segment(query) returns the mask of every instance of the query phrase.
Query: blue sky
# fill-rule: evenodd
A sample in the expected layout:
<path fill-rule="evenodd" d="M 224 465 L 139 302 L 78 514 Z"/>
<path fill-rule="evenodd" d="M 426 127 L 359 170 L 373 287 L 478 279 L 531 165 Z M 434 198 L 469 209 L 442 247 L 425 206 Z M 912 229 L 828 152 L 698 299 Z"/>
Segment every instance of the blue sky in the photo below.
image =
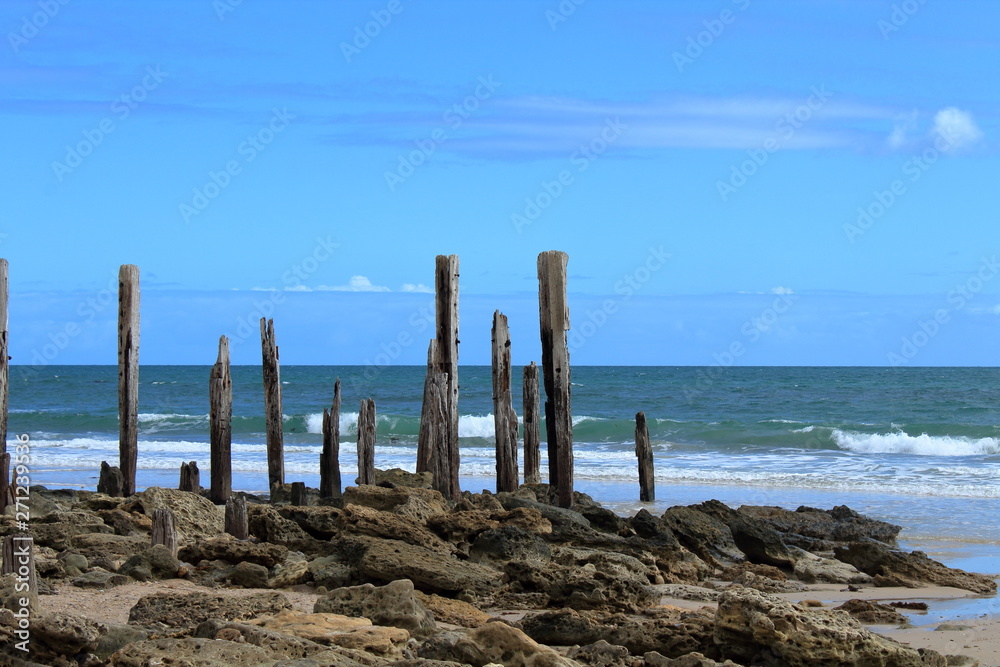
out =
<path fill-rule="evenodd" d="M 510 316 L 515 363 L 538 360 L 536 256 L 549 248 L 569 253 L 572 359 L 579 364 L 806 365 L 995 365 L 1000 363 L 1000 289 L 995 200 L 998 153 L 997 4 L 992 2 L 727 0 L 672 2 L 583 0 L 304 2 L 264 0 L 10 1 L 0 5 L 0 113 L 7 129 L 0 166 L 0 252 L 11 264 L 11 351 L 15 364 L 115 363 L 116 269 L 129 262 L 142 268 L 143 363 L 212 363 L 219 334 L 233 336 L 234 362 L 259 363 L 257 319 L 273 315 L 283 363 L 383 364 L 424 362 L 435 254 L 460 255 L 462 363 L 489 363 L 489 326 L 494 308 Z"/>

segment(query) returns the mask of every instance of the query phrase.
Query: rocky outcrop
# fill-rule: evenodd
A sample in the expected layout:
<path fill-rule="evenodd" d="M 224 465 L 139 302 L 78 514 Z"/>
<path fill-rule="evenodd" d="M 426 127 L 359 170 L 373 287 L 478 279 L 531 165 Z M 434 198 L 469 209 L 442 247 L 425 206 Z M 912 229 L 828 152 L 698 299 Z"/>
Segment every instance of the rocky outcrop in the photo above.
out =
<path fill-rule="evenodd" d="M 873 577 L 873 583 L 877 586 L 896 586 L 917 587 L 921 585 L 934 585 L 954 587 L 982 594 L 988 594 L 997 592 L 997 583 L 990 577 L 948 567 L 927 557 L 923 552 L 917 551 L 910 553 L 894 549 L 873 541 L 855 542 L 836 548 L 834 554 L 837 559 L 850 564 Z"/>
<path fill-rule="evenodd" d="M 415 596 L 413 582 L 406 580 L 398 580 L 383 586 L 377 587 L 371 584 L 335 589 L 317 600 L 314 607 L 315 613 L 329 613 L 369 618 L 375 624 L 400 628 L 408 631 L 412 636 L 426 636 L 434 632 L 437 628 L 434 617 Z"/>
<path fill-rule="evenodd" d="M 662 524 L 671 531 L 685 548 L 713 567 L 724 568 L 746 560 L 745 556 L 736 546 L 730 529 L 724 522 L 693 507 L 675 506 L 665 511 L 661 518 Z"/>
<path fill-rule="evenodd" d="M 203 560 L 222 560 L 235 564 L 246 562 L 255 564 L 268 568 L 272 567 L 284 561 L 288 554 L 288 550 L 285 546 L 263 542 L 240 541 L 228 535 L 224 537 L 216 537 L 199 541 L 185 546 L 179 552 L 179 559 L 195 564 Z"/>
<path fill-rule="evenodd" d="M 492 617 L 472 604 L 463 601 L 415 591 L 416 599 L 428 609 L 436 621 L 469 628 L 479 627 L 490 621 Z"/>
<path fill-rule="evenodd" d="M 260 593 L 236 597 L 195 592 L 186 594 L 178 593 L 158 593 L 140 598 L 130 611 L 128 623 L 141 626 L 151 626 L 160 625 L 173 628 L 192 628 L 204 621 L 211 619 L 226 621 L 247 620 L 265 614 L 275 614 L 292 606 L 286 597 L 276 592 Z"/>
<path fill-rule="evenodd" d="M 900 625 L 907 622 L 906 617 L 889 606 L 871 601 L 856 599 L 851 599 L 834 609 L 845 612 L 862 623 L 868 625 Z"/>
<path fill-rule="evenodd" d="M 743 506 L 737 511 L 741 514 L 764 521 L 777 531 L 785 535 L 787 540 L 797 537 L 808 538 L 807 544 L 812 548 L 819 546 L 813 541 L 818 541 L 822 543 L 859 541 L 870 539 L 890 544 L 894 543 L 901 527 L 893 524 L 865 517 L 846 506 L 839 506 L 826 510 L 803 506 L 794 511 L 776 507 Z"/>
<path fill-rule="evenodd" d="M 796 561 L 793 571 L 797 578 L 806 583 L 866 584 L 871 583 L 872 577 L 865 573 L 861 572 L 851 564 L 838 560 L 821 557 L 804 550 L 792 547 L 791 551 L 796 555 Z"/>
<path fill-rule="evenodd" d="M 472 630 L 443 632 L 424 642 L 418 649 L 418 655 L 422 658 L 457 662 L 479 667 L 492 664 L 499 664 L 505 667 L 576 667 L 576 663 L 562 656 L 552 649 L 539 644 L 520 630 L 501 622 L 493 622 Z"/>
<path fill-rule="evenodd" d="M 559 646 L 588 645 L 603 639 L 612 644 L 626 647 L 633 655 L 641 655 L 652 650 L 673 659 L 697 651 L 716 654 L 713 636 L 714 615 L 706 611 L 692 611 L 675 608 L 658 608 L 654 612 L 636 617 L 622 614 L 564 609 L 526 616 L 519 624 L 526 633 L 540 643 Z"/>
<path fill-rule="evenodd" d="M 139 512 L 151 518 L 156 509 L 168 509 L 173 513 L 175 526 L 179 545 L 216 537 L 223 532 L 223 509 L 216 506 L 206 498 L 196 494 L 175 489 L 151 487 L 130 497 L 127 503 L 123 504 L 121 509 L 126 512 Z"/>
<path fill-rule="evenodd" d="M 722 594 L 716 614 L 714 639 L 724 657 L 746 664 L 781 664 L 793 667 L 836 667 L 853 665 L 907 667 L 919 667 L 924 664 L 922 656 L 916 650 L 871 632 L 845 613 L 821 609 L 808 609 L 751 589 L 734 588 Z"/>

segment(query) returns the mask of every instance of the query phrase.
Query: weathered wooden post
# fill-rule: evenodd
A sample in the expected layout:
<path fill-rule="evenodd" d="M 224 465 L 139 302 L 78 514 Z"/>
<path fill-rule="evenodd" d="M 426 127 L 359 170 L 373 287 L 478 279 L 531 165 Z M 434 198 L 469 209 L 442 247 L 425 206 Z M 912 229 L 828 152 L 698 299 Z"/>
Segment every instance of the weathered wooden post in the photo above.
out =
<path fill-rule="evenodd" d="M 119 275 L 118 353 L 120 456 L 119 467 L 123 476 L 122 496 L 127 497 L 135 493 L 137 458 L 140 312 L 139 269 L 134 265 L 121 265 Z"/>
<path fill-rule="evenodd" d="M 357 445 L 359 478 L 358 484 L 375 484 L 374 451 L 376 436 L 376 414 L 374 401 L 370 398 L 361 400 L 358 421 L 358 436 Z"/>
<path fill-rule="evenodd" d="M 262 317 L 260 321 L 263 367 L 263 379 L 265 399 L 266 431 L 266 441 L 269 486 L 273 495 L 275 486 L 284 484 L 283 442 L 282 399 L 278 349 L 275 338 L 273 320 L 266 320 Z"/>
<path fill-rule="evenodd" d="M 246 501 L 244 496 L 239 495 L 237 496 L 230 496 L 225 502 L 225 532 L 233 536 L 239 540 L 247 540 L 249 535 Z"/>
<path fill-rule="evenodd" d="M 638 460 L 638 470 L 640 489 L 640 502 L 651 502 L 655 500 L 655 488 L 653 459 L 645 413 L 641 411 L 636 414 L 635 449 Z"/>
<path fill-rule="evenodd" d="M 99 481 L 97 487 L 97 491 L 115 497 L 123 496 L 124 480 L 123 474 L 118 466 L 111 466 L 105 461 L 101 462 Z"/>
<path fill-rule="evenodd" d="M 539 254 L 537 264 L 539 283 L 540 330 L 542 349 L 542 364 L 546 397 L 545 404 L 545 413 L 548 449 L 550 484 L 556 487 L 559 505 L 567 508 L 573 505 L 573 476 L 572 421 L 570 401 L 571 382 L 567 334 L 570 324 L 568 307 L 566 301 L 566 272 L 568 257 L 566 253 L 559 251 L 547 251 Z"/>
<path fill-rule="evenodd" d="M 529 484 L 536 484 L 541 482 L 540 467 L 540 435 L 539 402 L 538 368 L 534 361 L 524 367 L 522 391 L 523 408 L 524 448 L 524 483 Z"/>
<path fill-rule="evenodd" d="M 151 534 L 151 545 L 163 544 L 176 559 L 178 552 L 178 548 L 174 514 L 170 509 L 161 508 L 153 510 Z"/>
<path fill-rule="evenodd" d="M 179 490 L 186 491 L 193 493 L 200 493 L 201 488 L 200 481 L 200 471 L 195 460 L 190 462 L 181 464 L 180 469 Z"/>
<path fill-rule="evenodd" d="M 432 379 L 438 373 L 436 361 L 437 357 L 436 346 L 436 339 L 431 339 L 428 346 L 427 365 L 422 401 L 421 418 L 418 434 L 418 441 L 416 461 L 416 473 L 431 471 L 431 458 L 435 440 L 438 435 L 432 436 L 430 429 L 437 428 L 437 421 L 430 421 L 431 407 L 429 395 Z"/>
<path fill-rule="evenodd" d="M 210 500 L 217 505 L 226 503 L 232 492 L 231 480 L 232 398 L 232 383 L 230 367 L 229 342 L 227 336 L 221 336 L 217 361 L 210 372 L 209 400 L 210 404 L 210 463 L 211 469 Z"/>
<path fill-rule="evenodd" d="M 27 584 L 27 590 L 15 589 L 22 594 L 17 597 L 24 597 L 33 600 L 37 600 L 38 591 L 33 549 L 33 537 L 25 534 L 5 535 L 0 542 L 0 575 L 16 574 L 19 578 L 18 584 Z"/>
<path fill-rule="evenodd" d="M 446 440 L 447 450 L 448 492 L 445 496 L 456 500 L 461 494 L 459 480 L 460 456 L 458 430 L 459 420 L 458 397 L 458 348 L 459 342 L 458 333 L 459 327 L 458 294 L 459 260 L 457 255 L 437 255 L 436 260 L 435 282 L 436 302 L 436 336 L 435 359 L 437 371 L 447 375 L 447 391 L 445 397 L 447 424 Z"/>
<path fill-rule="evenodd" d="M 517 448 L 518 432 L 517 417 L 512 405 L 511 384 L 511 344 L 507 317 L 498 311 L 494 311 L 492 333 L 492 393 L 494 412 L 496 464 L 497 473 L 496 492 L 512 492 L 517 490 L 518 482 Z"/>
<path fill-rule="evenodd" d="M 308 495 L 306 486 L 304 482 L 292 482 L 289 497 L 289 503 L 293 506 L 306 506 L 309 504 L 308 499 Z"/>
<path fill-rule="evenodd" d="M 339 460 L 340 438 L 340 431 L 339 424 L 341 405 L 341 382 L 339 378 L 335 382 L 332 406 L 329 410 L 324 409 L 322 425 L 323 437 L 323 443 L 320 458 L 320 496 L 324 498 L 339 498 L 342 494 L 341 473 Z"/>
<path fill-rule="evenodd" d="M 434 360 L 436 353 L 436 340 L 431 340 L 429 345 L 427 374 L 425 380 L 420 426 L 419 430 L 416 472 L 430 472 L 432 476 L 432 487 L 448 498 L 451 491 L 451 479 L 448 463 L 448 447 L 447 434 L 449 426 L 446 403 L 448 384 L 447 374 L 437 371 Z"/>

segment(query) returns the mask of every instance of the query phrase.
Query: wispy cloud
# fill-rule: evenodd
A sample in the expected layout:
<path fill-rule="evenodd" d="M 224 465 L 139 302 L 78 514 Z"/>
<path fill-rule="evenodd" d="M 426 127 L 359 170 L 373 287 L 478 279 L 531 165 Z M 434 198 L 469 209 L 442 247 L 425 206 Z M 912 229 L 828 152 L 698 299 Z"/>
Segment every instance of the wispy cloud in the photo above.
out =
<path fill-rule="evenodd" d="M 934 117 L 933 132 L 940 135 L 946 139 L 952 149 L 962 149 L 979 143 L 983 137 L 983 133 L 974 121 L 971 113 L 954 107 L 947 107 L 937 112 Z"/>
<path fill-rule="evenodd" d="M 406 283 L 402 285 L 401 291 L 405 292 L 414 293 L 434 293 L 433 289 L 421 283 L 415 284 L 410 283 Z"/>

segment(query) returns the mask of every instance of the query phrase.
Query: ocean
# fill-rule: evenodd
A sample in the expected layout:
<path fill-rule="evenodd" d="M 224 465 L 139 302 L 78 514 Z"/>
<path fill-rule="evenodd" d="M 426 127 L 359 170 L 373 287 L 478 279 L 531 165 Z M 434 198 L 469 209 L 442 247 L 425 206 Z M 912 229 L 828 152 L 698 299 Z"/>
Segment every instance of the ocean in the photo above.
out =
<path fill-rule="evenodd" d="M 841 504 L 904 526 L 902 540 L 963 565 L 963 557 L 1000 573 L 1000 368 L 693 367 L 580 367 L 571 370 L 576 488 L 626 515 L 646 506 L 655 513 L 671 506 L 716 498 L 730 504 L 830 507 Z M 330 405 L 335 378 L 342 379 L 341 457 L 344 485 L 352 483 L 358 469 L 355 449 L 357 405 L 370 396 L 377 404 L 376 467 L 414 469 L 424 368 L 409 366 L 282 366 L 286 480 L 317 486 L 322 410 Z M 117 369 L 113 366 L 11 367 L 9 449 L 16 435 L 29 435 L 32 483 L 53 487 L 95 489 L 101 460 L 117 465 Z M 139 459 L 136 486 L 176 486 L 181 462 L 197 461 L 208 486 L 208 366 L 143 366 L 140 371 Z M 460 368 L 461 488 L 473 491 L 493 488 L 493 422 L 490 367 L 474 366 Z M 233 366 L 233 488 L 264 493 L 267 487 L 262 380 L 260 366 Z M 639 504 L 634 441 L 635 413 L 646 413 L 654 455 L 657 502 Z M 521 414 L 519 371 L 513 389 L 517 414 Z M 542 476 L 547 476 L 543 427 Z"/>

